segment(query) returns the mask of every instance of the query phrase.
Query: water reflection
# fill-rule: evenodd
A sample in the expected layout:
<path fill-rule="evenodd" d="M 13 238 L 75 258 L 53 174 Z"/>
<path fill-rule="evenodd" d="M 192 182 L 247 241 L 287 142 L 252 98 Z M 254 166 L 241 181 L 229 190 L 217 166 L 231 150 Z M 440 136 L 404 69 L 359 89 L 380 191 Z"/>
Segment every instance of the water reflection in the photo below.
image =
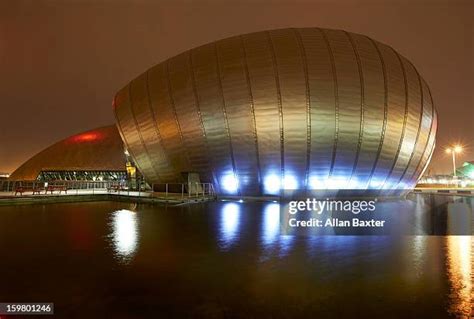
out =
<path fill-rule="evenodd" d="M 450 284 L 449 303 L 450 305 L 449 312 L 457 317 L 469 317 L 471 313 L 471 294 L 472 284 L 471 277 L 472 273 L 471 246 L 472 245 L 471 236 L 449 236 L 447 239 L 447 248 L 448 252 L 447 261 L 447 271 Z"/>
<path fill-rule="evenodd" d="M 279 234 L 280 230 L 280 208 L 279 204 L 275 203 L 270 203 L 265 206 L 263 214 L 262 235 L 262 241 L 265 246 L 268 246 L 273 244 L 277 238 Z"/>
<path fill-rule="evenodd" d="M 121 209 L 123 210 L 115 211 L 112 215 L 112 226 L 113 230 L 112 239 L 116 255 L 122 263 L 127 263 L 130 261 L 137 249 L 138 243 L 138 232 L 137 217 L 135 212 L 129 210 Z"/>
<path fill-rule="evenodd" d="M 223 204 L 221 209 L 220 220 L 220 236 L 221 248 L 228 249 L 238 238 L 238 230 L 240 222 L 240 214 L 241 216 L 240 208 L 240 204 L 231 202 L 227 202 Z"/>
<path fill-rule="evenodd" d="M 0 252 L 5 262 L 0 263 L 0 271 L 4 276 L 3 286 L 16 288 L 2 290 L 2 300 L 38 300 L 38 286 L 61 309 L 82 309 L 87 301 L 87 309 L 101 317 L 152 317 L 155 309 L 161 309 L 169 318 L 224 317 L 231 309 L 235 317 L 257 317 L 262 314 L 285 318 L 302 317 L 313 318 L 315 313 L 325 318 L 443 318 L 468 317 L 471 305 L 473 250 L 471 237 L 409 236 L 281 236 L 278 227 L 278 207 L 276 203 L 246 202 L 218 202 L 181 206 L 140 205 L 132 207 L 122 202 L 94 202 L 41 205 L 0 206 Z M 426 199 L 427 206 L 435 208 L 420 217 L 404 210 L 408 207 L 405 201 L 381 203 L 383 209 L 405 219 L 403 225 L 422 224 L 426 219 L 427 234 L 431 234 L 431 229 L 443 231 L 448 227 L 448 218 L 460 218 L 466 222 L 466 207 L 445 204 L 449 196 Z M 77 240 L 75 231 L 86 234 L 88 245 L 71 246 L 70 238 Z M 466 204 L 472 213 L 472 198 L 454 200 Z M 86 299 L 76 296 L 87 291 Z M 49 254 L 44 254 L 44 247 L 48 247 Z M 49 285 L 44 285 L 44 278 L 48 278 Z M 132 295 L 139 291 L 138 299 Z M 78 317 L 74 312 L 68 317 Z"/>
<path fill-rule="evenodd" d="M 447 234 L 464 235 L 470 235 L 472 230 L 471 229 L 471 219 L 473 214 L 472 210 L 466 202 L 462 201 L 455 201 L 447 204 Z"/>
<path fill-rule="evenodd" d="M 275 245 L 278 241 L 278 247 L 279 249 L 278 254 L 279 258 L 287 256 L 291 252 L 292 246 L 294 240 L 294 236 L 292 235 L 281 234 L 280 225 L 280 204 L 276 203 L 266 203 L 263 208 L 262 233 L 261 237 L 261 241 L 264 247 L 264 252 L 261 257 L 260 261 L 265 261 L 270 255 L 266 253 L 271 253 L 272 248 L 275 248 Z"/>
<path fill-rule="evenodd" d="M 425 257 L 427 241 L 426 236 L 417 235 L 412 237 L 412 251 L 411 249 L 412 256 L 411 267 L 413 271 L 409 273 L 414 277 L 417 278 L 422 274 L 425 260 L 426 256 Z"/>
<path fill-rule="evenodd" d="M 279 255 L 280 259 L 282 257 L 288 256 L 291 251 L 293 243 L 295 239 L 295 236 L 293 235 L 280 235 L 279 240 L 279 246 L 280 250 Z"/>

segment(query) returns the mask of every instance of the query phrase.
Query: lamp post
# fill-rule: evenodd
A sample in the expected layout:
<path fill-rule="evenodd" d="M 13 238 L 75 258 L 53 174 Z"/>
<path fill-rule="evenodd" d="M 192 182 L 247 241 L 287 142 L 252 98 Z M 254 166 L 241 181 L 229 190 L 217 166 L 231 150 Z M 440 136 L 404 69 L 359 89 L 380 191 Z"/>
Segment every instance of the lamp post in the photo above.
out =
<path fill-rule="evenodd" d="M 455 179 L 457 177 L 456 170 L 456 161 L 455 154 L 457 153 L 461 153 L 462 151 L 462 147 L 458 145 L 456 145 L 450 148 L 446 149 L 446 153 L 450 154 L 452 155 L 453 171 L 453 175 Z"/>

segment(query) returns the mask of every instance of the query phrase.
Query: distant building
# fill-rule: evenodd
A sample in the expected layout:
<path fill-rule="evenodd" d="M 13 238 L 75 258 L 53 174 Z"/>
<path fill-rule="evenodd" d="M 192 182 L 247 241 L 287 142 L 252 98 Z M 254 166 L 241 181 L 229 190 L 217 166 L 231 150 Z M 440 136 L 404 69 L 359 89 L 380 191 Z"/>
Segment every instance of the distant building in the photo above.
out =
<path fill-rule="evenodd" d="M 417 187 L 429 187 L 444 186 L 442 187 L 451 186 L 460 186 L 464 187 L 467 186 L 469 187 L 474 186 L 474 161 L 470 161 L 468 162 L 464 162 L 461 166 L 456 169 L 456 177 L 453 176 L 453 174 L 439 175 L 426 175 L 421 178 L 418 183 Z"/>
<path fill-rule="evenodd" d="M 464 177 L 472 179 L 474 179 L 474 161 L 467 161 L 469 162 L 464 162 L 462 166 L 457 168 L 456 171 L 457 176 Z"/>
<path fill-rule="evenodd" d="M 453 179 L 453 175 L 452 174 L 450 175 L 428 175 L 424 176 L 419 180 L 418 185 L 418 186 L 423 185 L 455 185 L 456 181 Z"/>

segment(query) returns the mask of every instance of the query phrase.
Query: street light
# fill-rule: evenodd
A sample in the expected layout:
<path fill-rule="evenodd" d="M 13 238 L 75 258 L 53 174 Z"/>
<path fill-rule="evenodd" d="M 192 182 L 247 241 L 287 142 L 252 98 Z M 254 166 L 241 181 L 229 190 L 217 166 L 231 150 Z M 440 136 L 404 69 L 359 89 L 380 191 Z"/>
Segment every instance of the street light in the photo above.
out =
<path fill-rule="evenodd" d="M 445 153 L 452 154 L 453 170 L 453 175 L 455 178 L 457 177 L 456 172 L 456 165 L 455 154 L 457 153 L 461 153 L 462 151 L 462 147 L 459 145 L 455 145 L 451 148 L 447 148 Z"/>

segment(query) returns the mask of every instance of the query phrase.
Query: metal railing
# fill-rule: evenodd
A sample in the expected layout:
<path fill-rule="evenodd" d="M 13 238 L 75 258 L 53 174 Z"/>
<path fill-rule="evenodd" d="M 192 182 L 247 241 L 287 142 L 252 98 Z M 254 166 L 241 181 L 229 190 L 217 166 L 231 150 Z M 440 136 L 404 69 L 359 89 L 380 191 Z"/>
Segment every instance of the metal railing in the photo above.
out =
<path fill-rule="evenodd" d="M 14 181 L 6 180 L 0 182 L 0 194 L 10 196 L 35 195 L 76 195 L 99 194 L 114 194 L 131 196 L 150 197 L 176 199 L 212 197 L 216 196 L 214 188 L 211 183 L 162 183 L 149 185 L 143 182 L 139 183 L 135 182 L 113 181 L 53 181 L 48 182 L 36 181 Z"/>
<path fill-rule="evenodd" d="M 182 198 L 186 197 L 190 198 L 193 197 L 197 197 L 216 196 L 216 194 L 212 183 L 201 183 L 193 182 L 191 183 L 168 183 L 152 184 L 152 189 L 153 193 L 163 194 L 166 197 L 178 197 Z"/>

